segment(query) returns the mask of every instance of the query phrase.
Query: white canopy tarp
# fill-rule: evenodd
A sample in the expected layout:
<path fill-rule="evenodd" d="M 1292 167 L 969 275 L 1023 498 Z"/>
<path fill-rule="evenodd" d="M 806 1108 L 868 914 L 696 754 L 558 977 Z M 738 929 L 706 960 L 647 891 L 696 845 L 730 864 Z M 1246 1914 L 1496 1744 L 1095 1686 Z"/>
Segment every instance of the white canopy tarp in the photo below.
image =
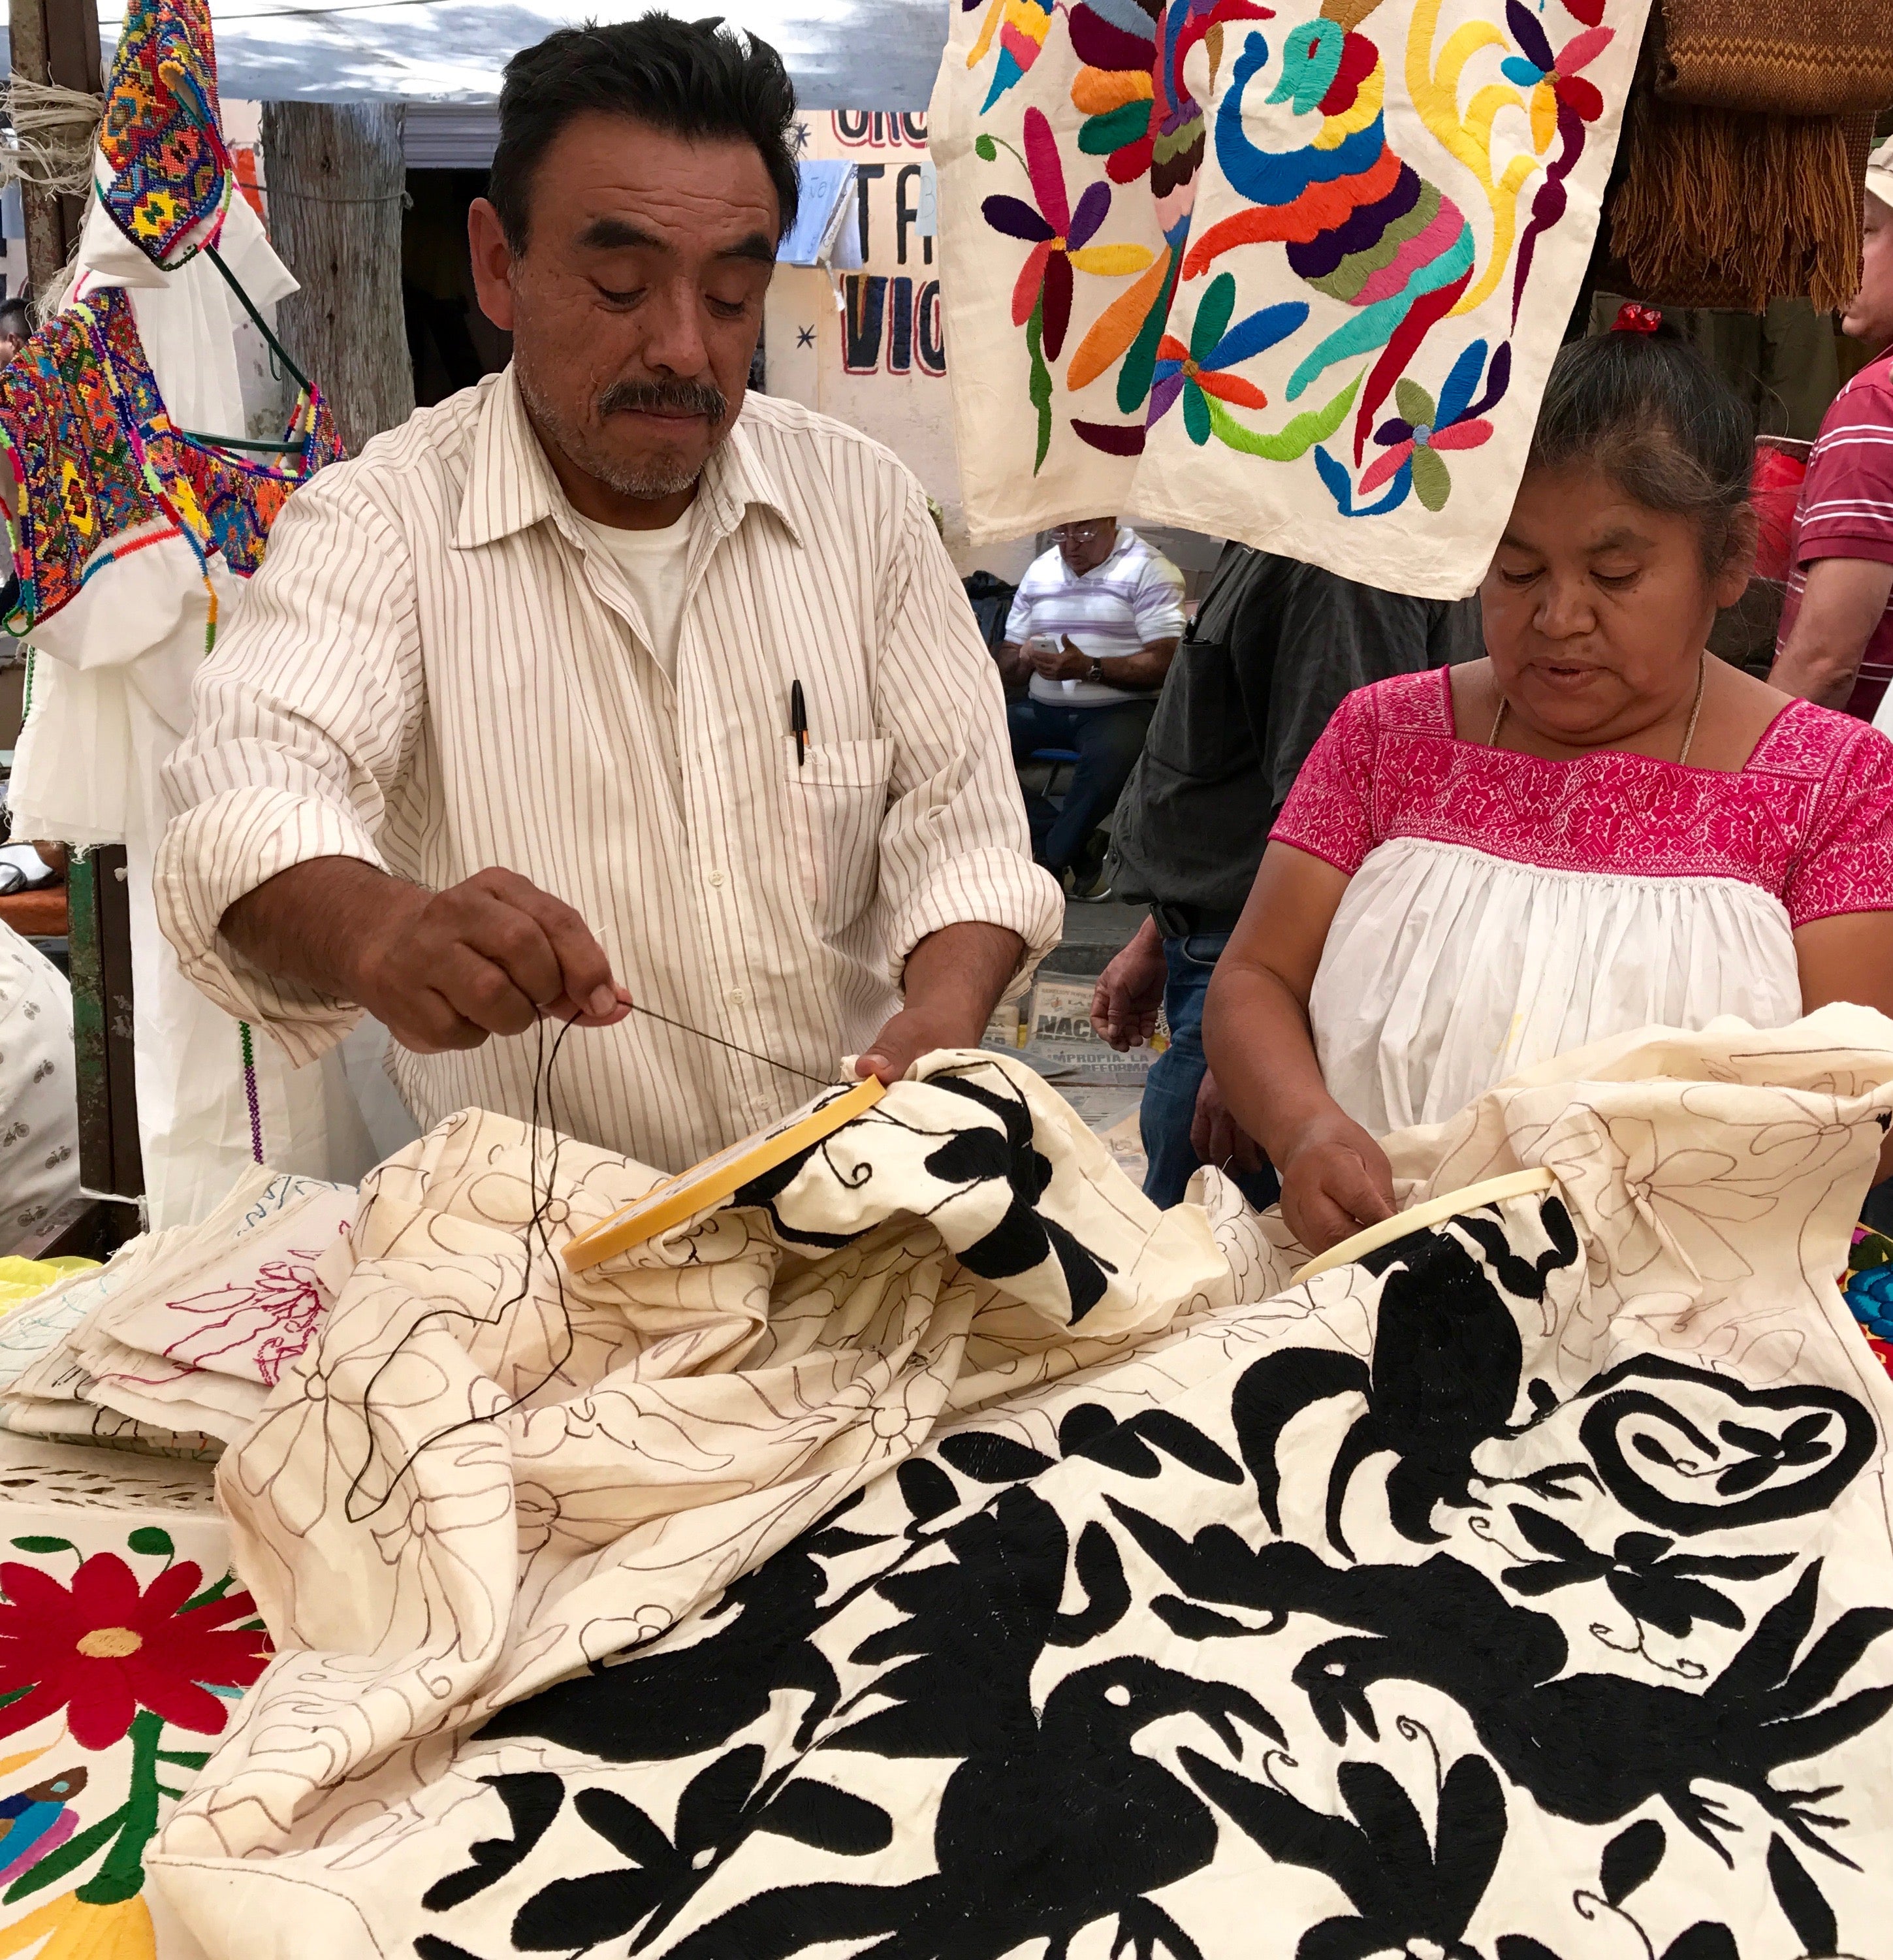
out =
<path fill-rule="evenodd" d="M 229 98 L 268 100 L 481 103 L 496 97 L 504 63 L 512 54 L 562 25 L 634 18 L 647 10 L 647 0 L 584 5 L 575 0 L 212 0 L 221 90 Z M 924 109 L 946 37 L 951 0 L 679 0 L 674 10 L 690 19 L 714 14 L 768 40 L 784 54 L 803 109 Z M 100 30 L 108 65 L 122 11 L 116 0 L 104 0 Z"/>

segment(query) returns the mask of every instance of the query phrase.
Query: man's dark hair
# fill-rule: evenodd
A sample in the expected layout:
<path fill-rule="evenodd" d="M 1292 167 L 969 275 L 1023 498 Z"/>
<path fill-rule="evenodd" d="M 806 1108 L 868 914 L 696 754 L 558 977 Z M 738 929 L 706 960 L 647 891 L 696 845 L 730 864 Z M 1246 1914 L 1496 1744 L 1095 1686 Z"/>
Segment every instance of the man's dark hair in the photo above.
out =
<path fill-rule="evenodd" d="M 488 194 L 514 253 L 526 250 L 532 183 L 539 162 L 560 132 L 580 114 L 596 112 L 626 117 L 685 140 L 748 140 L 759 151 L 778 196 L 780 237 L 794 223 L 798 202 L 798 176 L 790 135 L 795 107 L 792 84 L 778 51 L 754 37 L 738 37 L 715 18 L 692 23 L 653 11 L 632 21 L 560 30 L 514 56 L 506 67 L 499 105 L 500 133 L 491 167 Z"/>
<path fill-rule="evenodd" d="M 0 301 L 0 336 L 17 337 L 23 340 L 30 337 L 31 327 L 24 301 L 16 298 Z"/>

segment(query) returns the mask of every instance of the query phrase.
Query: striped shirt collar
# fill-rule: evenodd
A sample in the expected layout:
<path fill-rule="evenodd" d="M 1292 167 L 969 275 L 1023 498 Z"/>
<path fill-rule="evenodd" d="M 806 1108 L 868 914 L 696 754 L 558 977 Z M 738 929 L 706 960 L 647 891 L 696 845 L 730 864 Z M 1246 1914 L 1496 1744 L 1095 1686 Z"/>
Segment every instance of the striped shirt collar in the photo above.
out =
<path fill-rule="evenodd" d="M 456 549 L 472 549 L 498 541 L 549 517 L 571 543 L 579 544 L 575 514 L 528 418 L 511 363 L 488 390 L 476 425 L 472 457 L 453 541 Z M 741 418 L 711 453 L 703 473 L 697 505 L 709 511 L 713 536 L 720 539 L 737 530 L 750 504 L 759 504 L 773 511 L 798 546 L 802 541 L 784 499 Z"/>

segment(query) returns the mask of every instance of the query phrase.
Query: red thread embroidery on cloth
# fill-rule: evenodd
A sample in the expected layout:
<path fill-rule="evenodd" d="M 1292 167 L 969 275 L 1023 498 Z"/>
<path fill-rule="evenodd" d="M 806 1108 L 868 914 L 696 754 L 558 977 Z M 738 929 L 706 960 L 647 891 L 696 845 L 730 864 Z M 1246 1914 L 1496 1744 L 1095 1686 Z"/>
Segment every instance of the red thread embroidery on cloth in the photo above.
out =
<path fill-rule="evenodd" d="M 1798 700 L 1786 705 L 1740 772 L 1704 770 L 1614 751 L 1573 761 L 1550 761 L 1457 740 L 1452 726 L 1448 670 L 1440 670 L 1380 681 L 1347 697 L 1309 757 L 1271 835 L 1354 874 L 1374 847 L 1401 837 L 1429 839 L 1538 868 L 1626 877 L 1733 879 L 1758 886 L 1783 901 L 1795 926 L 1838 912 L 1893 909 L 1893 743 L 1861 721 Z"/>

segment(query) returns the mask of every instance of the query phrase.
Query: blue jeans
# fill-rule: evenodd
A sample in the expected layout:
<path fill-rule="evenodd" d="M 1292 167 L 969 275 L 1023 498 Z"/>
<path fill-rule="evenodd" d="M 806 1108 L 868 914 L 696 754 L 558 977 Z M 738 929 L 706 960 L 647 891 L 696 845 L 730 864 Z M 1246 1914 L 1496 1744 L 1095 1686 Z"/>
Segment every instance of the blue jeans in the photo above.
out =
<path fill-rule="evenodd" d="M 1023 764 L 1038 748 L 1064 748 L 1079 753 L 1061 803 L 1055 807 L 1045 795 L 1032 792 L 1026 799 L 1036 858 L 1056 877 L 1076 864 L 1094 829 L 1109 818 L 1140 755 L 1154 708 L 1154 698 L 1067 709 L 1029 698 L 1010 702 L 1007 712 L 1015 763 Z"/>
<path fill-rule="evenodd" d="M 1165 1210 L 1182 1201 L 1188 1179 L 1201 1163 L 1190 1140 L 1197 1097 L 1207 1068 L 1201 1036 L 1204 995 L 1217 959 L 1228 942 L 1228 934 L 1209 934 L 1163 941 L 1168 974 L 1163 1007 L 1169 1029 L 1169 1045 L 1153 1064 L 1146 1079 L 1141 1113 L 1141 1129 L 1147 1161 L 1144 1195 Z M 1277 1201 L 1280 1182 L 1265 1159 L 1262 1170 L 1253 1174 L 1227 1170 L 1251 1204 L 1261 1210 Z"/>

